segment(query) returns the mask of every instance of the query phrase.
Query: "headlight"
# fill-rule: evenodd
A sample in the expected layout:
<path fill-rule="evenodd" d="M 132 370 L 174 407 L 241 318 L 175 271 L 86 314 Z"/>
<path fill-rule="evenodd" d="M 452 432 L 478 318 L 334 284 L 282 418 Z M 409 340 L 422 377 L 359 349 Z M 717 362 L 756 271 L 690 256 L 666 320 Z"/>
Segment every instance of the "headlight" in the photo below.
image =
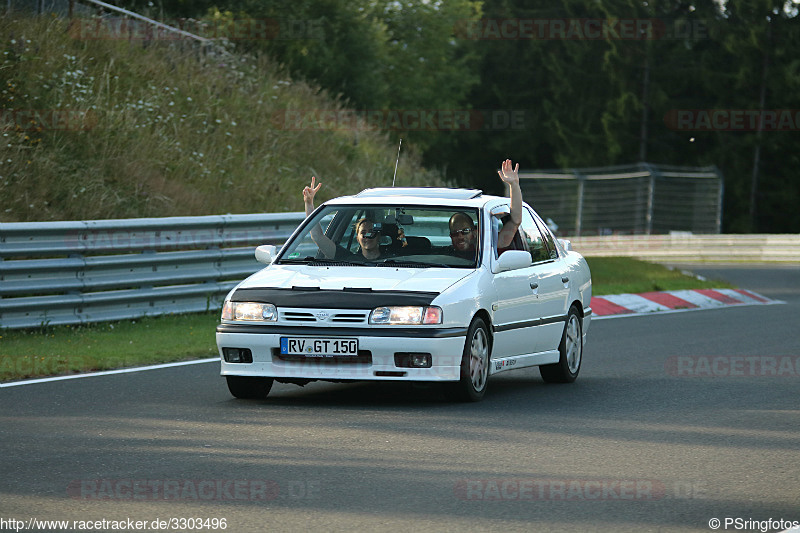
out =
<path fill-rule="evenodd" d="M 226 301 L 223 306 L 221 319 L 226 320 L 261 321 L 277 321 L 277 310 L 275 305 L 267 303 L 251 302 L 238 302 Z"/>
<path fill-rule="evenodd" d="M 394 306 L 392 307 L 380 307 L 376 308 L 371 312 L 369 320 L 370 324 L 389 324 L 406 325 L 429 324 L 442 324 L 442 312 L 441 308 L 432 306 Z"/>

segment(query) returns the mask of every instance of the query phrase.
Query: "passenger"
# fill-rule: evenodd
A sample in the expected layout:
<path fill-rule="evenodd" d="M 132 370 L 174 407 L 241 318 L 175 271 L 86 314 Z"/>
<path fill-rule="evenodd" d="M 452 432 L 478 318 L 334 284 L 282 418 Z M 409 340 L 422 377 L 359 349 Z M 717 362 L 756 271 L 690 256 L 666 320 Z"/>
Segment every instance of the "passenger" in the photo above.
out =
<path fill-rule="evenodd" d="M 367 218 L 362 218 L 356 224 L 356 239 L 359 244 L 361 255 L 366 259 L 373 261 L 381 258 L 381 252 L 379 244 L 379 232 L 374 231 L 374 222 Z M 335 243 L 323 233 L 321 228 L 318 224 L 310 229 L 310 235 L 312 239 L 326 258 L 331 259 L 344 259 L 350 252 Z M 314 210 L 314 196 L 321 186 L 321 183 L 315 185 L 315 177 L 312 177 L 311 184 L 303 189 L 303 195 L 305 211 L 307 218 Z"/>
<path fill-rule="evenodd" d="M 511 245 L 522 220 L 522 196 L 518 174 L 519 163 L 512 170 L 512 161 L 508 159 L 501 163 L 501 169 L 498 174 L 503 182 L 509 185 L 510 193 L 510 217 L 499 231 L 497 247 L 501 249 L 507 248 Z M 473 258 L 477 245 L 477 229 L 473 220 L 467 213 L 457 212 L 449 219 L 449 227 L 452 246 L 456 255 L 464 257 Z"/>
<path fill-rule="evenodd" d="M 374 222 L 367 218 L 361 218 L 356 225 L 356 237 L 360 247 L 360 251 L 364 258 L 373 261 L 381 258 L 381 250 L 379 244 L 379 238 L 380 232 L 374 231 Z"/>

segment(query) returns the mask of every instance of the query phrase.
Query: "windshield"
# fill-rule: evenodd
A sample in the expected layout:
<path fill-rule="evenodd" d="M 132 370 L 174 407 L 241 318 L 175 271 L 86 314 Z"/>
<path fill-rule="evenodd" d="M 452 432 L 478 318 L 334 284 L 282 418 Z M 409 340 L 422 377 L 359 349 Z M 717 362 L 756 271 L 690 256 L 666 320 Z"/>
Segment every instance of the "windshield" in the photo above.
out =
<path fill-rule="evenodd" d="M 325 206 L 313 214 L 303 227 L 301 232 L 285 245 L 278 259 L 277 264 L 335 264 L 341 266 L 384 266 L 418 268 L 440 267 L 451 268 L 475 268 L 478 255 L 480 224 L 477 209 L 463 209 L 422 206 L 337 206 Z"/>

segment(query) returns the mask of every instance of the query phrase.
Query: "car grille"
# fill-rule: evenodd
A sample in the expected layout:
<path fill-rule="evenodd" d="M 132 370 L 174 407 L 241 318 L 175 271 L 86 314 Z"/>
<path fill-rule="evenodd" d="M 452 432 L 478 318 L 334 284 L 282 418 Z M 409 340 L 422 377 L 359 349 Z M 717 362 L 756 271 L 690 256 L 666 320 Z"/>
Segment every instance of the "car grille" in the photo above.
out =
<path fill-rule="evenodd" d="M 323 324 L 366 324 L 368 320 L 368 312 L 355 310 L 333 310 L 291 309 L 281 309 L 279 312 L 279 321 L 286 323 L 299 323 L 308 324 L 312 323 Z"/>
<path fill-rule="evenodd" d="M 372 364 L 372 352 L 368 350 L 359 350 L 357 356 L 339 357 L 309 357 L 302 355 L 285 355 L 280 353 L 280 348 L 273 348 L 271 351 L 274 358 L 287 362 L 301 362 L 307 365 L 318 365 L 322 366 L 327 365 L 356 364 Z"/>

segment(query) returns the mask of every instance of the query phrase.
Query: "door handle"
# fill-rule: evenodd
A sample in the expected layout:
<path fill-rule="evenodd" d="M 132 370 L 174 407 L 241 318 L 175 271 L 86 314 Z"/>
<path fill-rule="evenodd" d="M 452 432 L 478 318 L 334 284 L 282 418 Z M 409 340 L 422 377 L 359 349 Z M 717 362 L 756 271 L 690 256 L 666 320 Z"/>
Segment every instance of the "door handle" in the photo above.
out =
<path fill-rule="evenodd" d="M 537 289 L 538 289 L 539 285 L 537 282 L 531 282 L 530 284 L 530 288 L 534 290 Z"/>
<path fill-rule="evenodd" d="M 564 275 L 561 279 L 562 283 L 568 283 L 569 281 L 569 277 L 565 276 Z"/>

